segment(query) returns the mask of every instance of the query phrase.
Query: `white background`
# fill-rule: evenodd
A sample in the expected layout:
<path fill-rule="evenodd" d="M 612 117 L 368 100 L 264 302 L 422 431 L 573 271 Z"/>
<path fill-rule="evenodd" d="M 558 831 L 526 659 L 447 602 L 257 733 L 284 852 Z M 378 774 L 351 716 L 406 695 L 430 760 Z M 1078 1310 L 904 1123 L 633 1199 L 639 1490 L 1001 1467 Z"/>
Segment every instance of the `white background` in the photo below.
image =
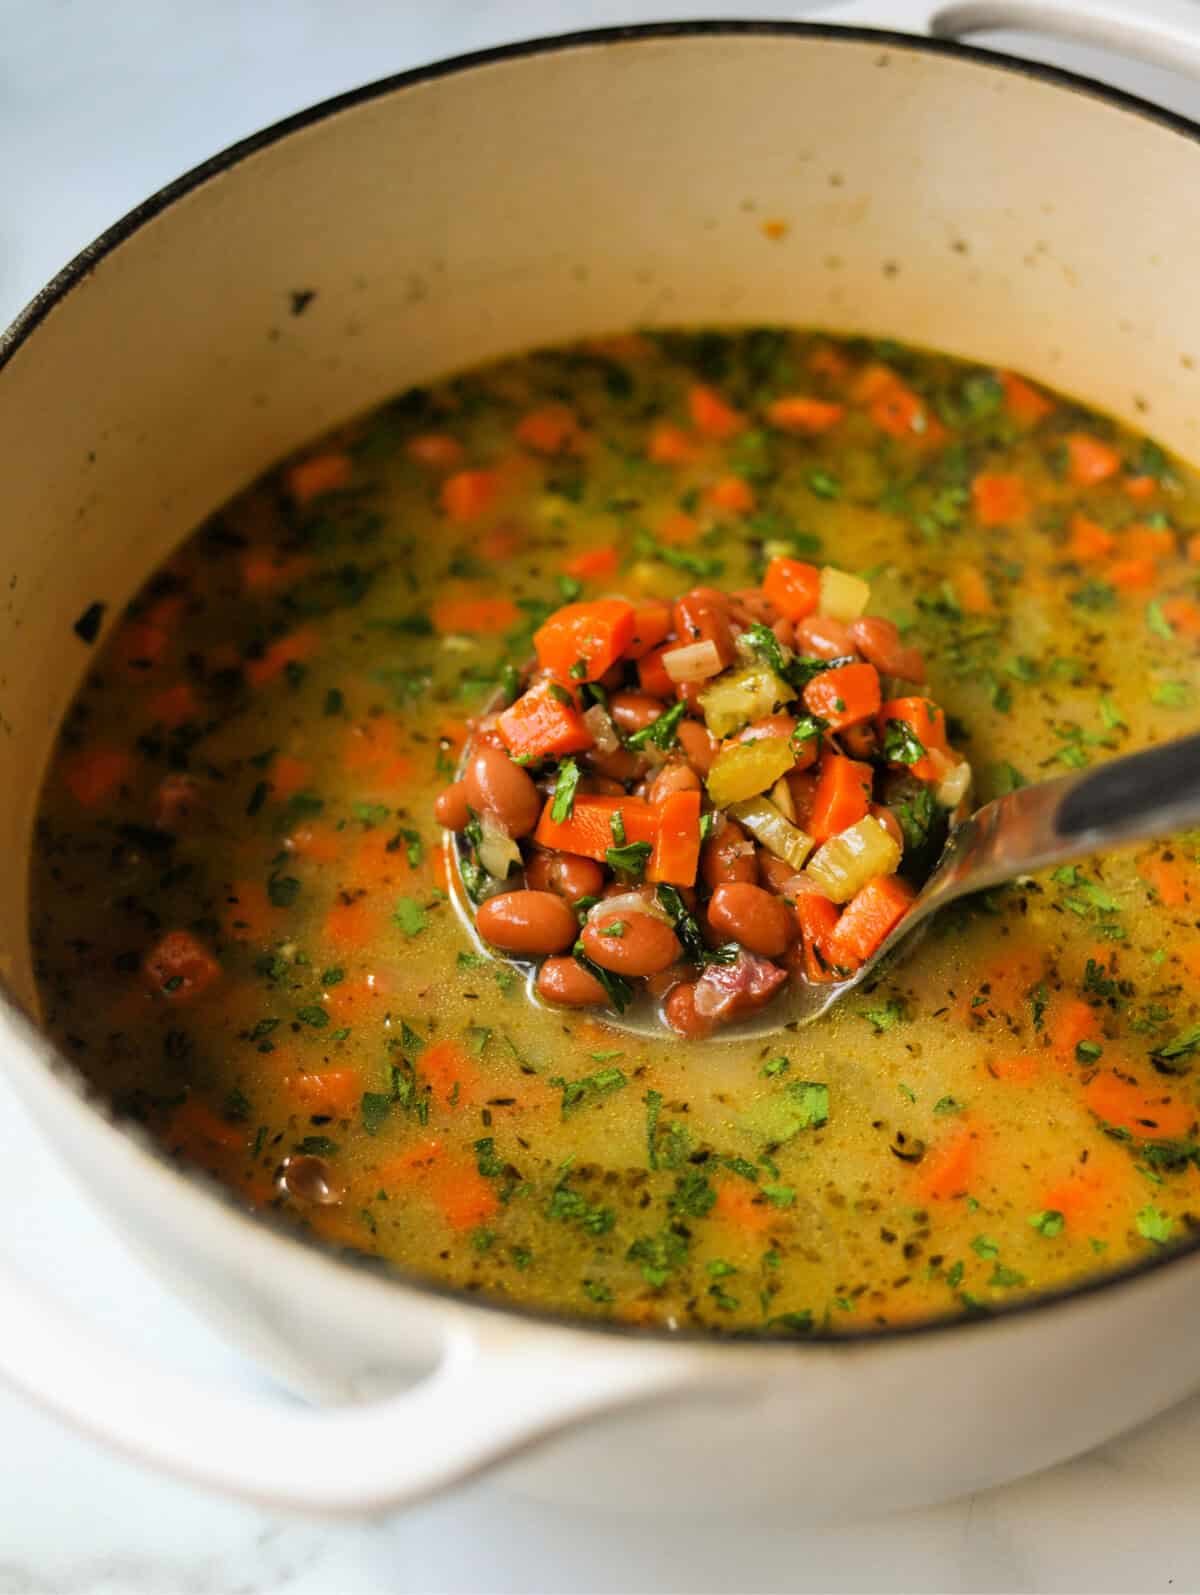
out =
<path fill-rule="evenodd" d="M 190 1491 L 114 1460 L 0 1389 L 0 1595 L 194 1595 L 288 1591 L 288 1595 L 358 1595 L 362 1592 L 713 1591 L 1098 1591 L 1200 1590 L 1200 1400 L 1077 1463 L 1019 1485 L 918 1514 L 864 1521 L 815 1533 L 779 1520 L 755 1523 L 555 1513 L 513 1498 L 493 1479 L 390 1522 L 335 1526 L 280 1520 Z M 0 323 L 5 322 L 74 251 L 149 192 L 232 141 L 313 101 L 407 66 L 514 38 L 651 18 L 730 15 L 789 16 L 795 5 L 686 2 L 643 6 L 586 0 L 389 0 L 0 0 Z M 142 1272 L 42 1145 L 8 1094 L 0 1075 L 0 1251 L 68 1295 L 101 1331 L 198 1376 L 264 1390 L 257 1376 Z M 1200 89 L 1082 52 L 1052 53 L 1200 117 Z"/>

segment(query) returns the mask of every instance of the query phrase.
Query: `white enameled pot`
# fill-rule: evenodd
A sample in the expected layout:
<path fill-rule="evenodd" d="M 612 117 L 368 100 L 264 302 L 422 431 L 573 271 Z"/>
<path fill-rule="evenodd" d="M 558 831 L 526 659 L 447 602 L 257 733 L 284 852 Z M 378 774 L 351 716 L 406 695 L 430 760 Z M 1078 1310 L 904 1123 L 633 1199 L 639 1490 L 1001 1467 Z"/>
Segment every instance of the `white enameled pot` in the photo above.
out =
<path fill-rule="evenodd" d="M 739 1510 L 786 1501 L 798 1518 L 929 1502 L 1067 1458 L 1159 1410 L 1200 1384 L 1200 1256 L 1196 1252 L 990 1318 L 842 1341 L 768 1344 L 581 1326 L 493 1306 L 345 1260 L 244 1212 L 107 1117 L 38 1031 L 26 923 L 26 860 L 39 776 L 90 651 L 72 624 L 97 600 L 110 622 L 151 567 L 206 514 L 284 452 L 409 384 L 525 347 L 651 322 L 795 322 L 899 338 L 1028 371 L 1200 457 L 1200 130 L 1087 82 L 950 43 L 946 36 L 1004 22 L 1116 45 L 1200 71 L 1186 4 L 1077 14 L 1067 0 L 980 0 L 944 7 L 926 38 L 821 25 L 698 24 L 615 31 L 496 51 L 370 86 L 252 138 L 151 200 L 71 265 L 25 312 L 0 348 L 0 855 L 11 862 L 0 874 L 0 1062 L 61 1154 L 144 1256 L 304 1400 L 256 1404 L 135 1363 L 18 1278 L 0 1280 L 0 1373 L 73 1421 L 145 1462 L 261 1502 L 307 1511 L 354 1512 L 403 1504 L 503 1458 L 520 1487 L 558 1498 Z M 764 220 L 786 221 L 785 238 L 767 238 Z"/>

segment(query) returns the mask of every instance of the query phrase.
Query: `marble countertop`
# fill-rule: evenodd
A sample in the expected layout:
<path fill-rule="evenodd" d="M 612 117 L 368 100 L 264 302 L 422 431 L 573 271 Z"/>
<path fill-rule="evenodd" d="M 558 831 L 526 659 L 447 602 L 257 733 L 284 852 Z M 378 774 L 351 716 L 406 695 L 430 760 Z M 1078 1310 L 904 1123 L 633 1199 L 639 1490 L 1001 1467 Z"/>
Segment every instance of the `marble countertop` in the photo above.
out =
<path fill-rule="evenodd" d="M 502 1479 L 486 1480 L 389 1522 L 333 1526 L 277 1518 L 201 1494 L 117 1460 L 0 1389 L 0 1595 L 276 1595 L 366 1595 L 370 1592 L 633 1591 L 1118 1591 L 1199 1590 L 1200 1398 L 1143 1429 L 1052 1473 L 939 1508 L 814 1532 L 775 1519 L 751 1524 L 548 1511 L 507 1494 Z M 150 191 L 232 140 L 317 99 L 406 66 L 518 37 L 659 17 L 794 14 L 796 4 L 620 4 L 613 0 L 211 0 L 195 7 L 132 0 L 0 0 L 0 150 L 6 203 L 0 216 L 0 322 L 5 322 L 77 248 Z M 260 1378 L 143 1270 L 40 1141 L 0 1077 L 0 1252 L 67 1295 L 106 1332 L 174 1367 L 253 1390 Z M 1195 115 L 1200 91 L 1159 72 L 1065 48 L 1040 52 Z"/>

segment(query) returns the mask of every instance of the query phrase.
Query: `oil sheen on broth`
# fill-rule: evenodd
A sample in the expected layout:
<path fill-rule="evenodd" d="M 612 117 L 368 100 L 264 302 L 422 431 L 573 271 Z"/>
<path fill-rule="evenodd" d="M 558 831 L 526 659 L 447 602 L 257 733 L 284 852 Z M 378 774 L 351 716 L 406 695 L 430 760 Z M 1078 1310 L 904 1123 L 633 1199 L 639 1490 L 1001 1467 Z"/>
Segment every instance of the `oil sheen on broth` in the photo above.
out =
<path fill-rule="evenodd" d="M 593 1010 L 555 1010 L 532 1002 L 525 976 L 474 939 L 452 901 L 434 799 L 454 774 L 471 722 L 531 655 L 531 634 L 553 608 L 580 597 L 673 598 L 695 586 L 746 587 L 779 555 L 832 564 L 870 580 L 870 612 L 891 618 L 928 661 L 928 694 L 945 707 L 981 799 L 1188 731 L 1196 725 L 1200 500 L 1193 471 L 1110 421 L 1013 376 L 903 347 L 759 328 L 629 336 L 512 359 L 401 397 L 273 471 L 202 526 L 108 628 L 64 725 L 41 799 L 32 869 L 32 934 L 45 1021 L 77 1067 L 180 1157 L 326 1240 L 456 1285 L 567 1313 L 736 1332 L 839 1332 L 994 1306 L 1150 1255 L 1186 1237 L 1200 1198 L 1194 1065 L 1200 1056 L 1200 838 L 1194 835 L 1012 884 L 947 915 L 911 959 L 813 1028 L 753 1042 L 630 1037 Z"/>

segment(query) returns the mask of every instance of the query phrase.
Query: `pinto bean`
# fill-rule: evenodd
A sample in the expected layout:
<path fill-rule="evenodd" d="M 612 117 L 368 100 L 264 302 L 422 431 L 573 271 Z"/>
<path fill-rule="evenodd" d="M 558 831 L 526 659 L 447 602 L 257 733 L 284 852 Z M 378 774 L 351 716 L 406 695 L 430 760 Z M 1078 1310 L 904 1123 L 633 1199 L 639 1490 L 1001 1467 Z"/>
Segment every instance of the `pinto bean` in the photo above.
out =
<path fill-rule="evenodd" d="M 513 838 L 529 834 L 536 827 L 542 808 L 541 799 L 529 774 L 505 753 L 494 748 L 476 746 L 469 758 L 462 781 L 467 803 L 478 813 L 490 813 Z"/>
<path fill-rule="evenodd" d="M 608 705 L 611 717 L 618 727 L 627 734 L 641 730 L 661 717 L 667 707 L 661 699 L 642 693 L 631 691 L 622 691 L 613 695 Z"/>
<path fill-rule="evenodd" d="M 716 645 L 722 668 L 727 668 L 735 658 L 734 636 L 727 595 L 715 589 L 695 588 L 677 601 L 673 611 L 674 626 L 681 645 L 709 639 Z"/>
<path fill-rule="evenodd" d="M 454 832 L 459 832 L 465 829 L 469 821 L 469 805 L 464 781 L 456 781 L 444 788 L 435 801 L 434 808 L 435 818 L 440 825 Z"/>
<path fill-rule="evenodd" d="M 581 778 L 579 790 L 582 794 L 593 795 L 622 796 L 626 795 L 626 789 L 623 783 L 605 776 L 595 775 L 586 775 Z"/>
<path fill-rule="evenodd" d="M 794 926 L 793 917 L 782 900 L 758 886 L 743 881 L 718 885 L 706 909 L 710 926 L 724 937 L 736 941 L 752 952 L 768 958 L 776 958 L 782 955 L 791 940 Z"/>
<path fill-rule="evenodd" d="M 701 1039 L 710 1035 L 715 1027 L 714 1021 L 697 1013 L 695 1006 L 695 982 L 690 982 L 676 985 L 667 997 L 663 1006 L 663 1015 L 668 1025 L 679 1034 L 690 1039 Z"/>
<path fill-rule="evenodd" d="M 891 809 L 883 805 L 872 805 L 869 812 L 887 830 L 899 847 L 903 850 L 905 845 L 903 830 L 897 818 Z"/>
<path fill-rule="evenodd" d="M 659 972 L 678 960 L 681 954 L 680 944 L 669 924 L 651 915 L 616 909 L 598 913 L 584 928 L 581 937 L 586 955 L 602 968 L 630 977 L 646 976 Z M 623 927 L 618 934 L 613 934 L 614 927 Z"/>
<path fill-rule="evenodd" d="M 795 637 L 794 622 L 782 616 L 773 623 L 772 630 L 778 642 L 784 647 L 790 648 L 794 645 Z"/>
<path fill-rule="evenodd" d="M 776 894 L 782 894 L 797 874 L 793 867 L 781 859 L 760 848 L 757 853 L 756 861 L 759 881 L 762 887 Z"/>
<path fill-rule="evenodd" d="M 641 776 L 647 767 L 647 760 L 624 748 L 619 748 L 605 755 L 593 750 L 586 755 L 586 762 L 589 769 L 608 779 L 623 783 L 631 781 Z"/>
<path fill-rule="evenodd" d="M 926 678 L 924 658 L 920 651 L 903 643 L 900 631 L 893 622 L 877 616 L 864 616 L 851 623 L 847 630 L 858 651 L 882 673 L 922 684 Z"/>
<path fill-rule="evenodd" d="M 797 723 L 794 716 L 786 713 L 776 713 L 762 718 L 747 725 L 732 739 L 736 742 L 754 741 L 764 738 L 789 738 L 795 729 Z"/>
<path fill-rule="evenodd" d="M 729 606 L 734 618 L 747 627 L 757 622 L 771 626 L 778 618 L 778 611 L 775 605 L 765 596 L 760 588 L 743 588 L 732 591 L 728 596 Z"/>
<path fill-rule="evenodd" d="M 690 764 L 702 775 L 706 775 L 714 762 L 717 752 L 717 745 L 705 726 L 694 720 L 683 719 L 677 728 L 677 738 Z"/>
<path fill-rule="evenodd" d="M 480 935 L 488 942 L 503 951 L 522 956 L 537 956 L 562 952 L 575 941 L 578 927 L 575 915 L 563 898 L 552 892 L 533 890 L 518 890 L 491 897 L 479 906 L 476 917 L 476 925 Z"/>
<path fill-rule="evenodd" d="M 849 629 L 845 624 L 830 617 L 813 615 L 797 623 L 795 627 L 795 646 L 800 653 L 829 660 L 855 654 L 855 650 Z"/>
<path fill-rule="evenodd" d="M 604 885 L 604 870 L 599 863 L 576 854 L 537 850 L 525 865 L 526 884 L 533 890 L 554 892 L 573 903 L 583 897 L 599 895 Z"/>
<path fill-rule="evenodd" d="M 875 725 L 868 721 L 844 728 L 839 734 L 842 746 L 847 754 L 854 759 L 869 759 L 877 752 L 878 740 Z"/>
<path fill-rule="evenodd" d="M 663 766 L 649 784 L 647 796 L 652 804 L 659 805 L 669 796 L 678 792 L 699 790 L 701 785 L 699 777 L 689 764 L 675 760 Z"/>
<path fill-rule="evenodd" d="M 547 958 L 540 967 L 535 984 L 537 993 L 545 1002 L 568 1007 L 582 1007 L 603 1004 L 607 1001 L 605 990 L 599 981 L 571 956 Z"/>
<path fill-rule="evenodd" d="M 702 849 L 700 863 L 703 880 L 712 890 L 726 882 L 753 882 L 756 876 L 754 845 L 740 826 L 735 821 L 727 821 L 718 834 L 706 841 Z"/>

